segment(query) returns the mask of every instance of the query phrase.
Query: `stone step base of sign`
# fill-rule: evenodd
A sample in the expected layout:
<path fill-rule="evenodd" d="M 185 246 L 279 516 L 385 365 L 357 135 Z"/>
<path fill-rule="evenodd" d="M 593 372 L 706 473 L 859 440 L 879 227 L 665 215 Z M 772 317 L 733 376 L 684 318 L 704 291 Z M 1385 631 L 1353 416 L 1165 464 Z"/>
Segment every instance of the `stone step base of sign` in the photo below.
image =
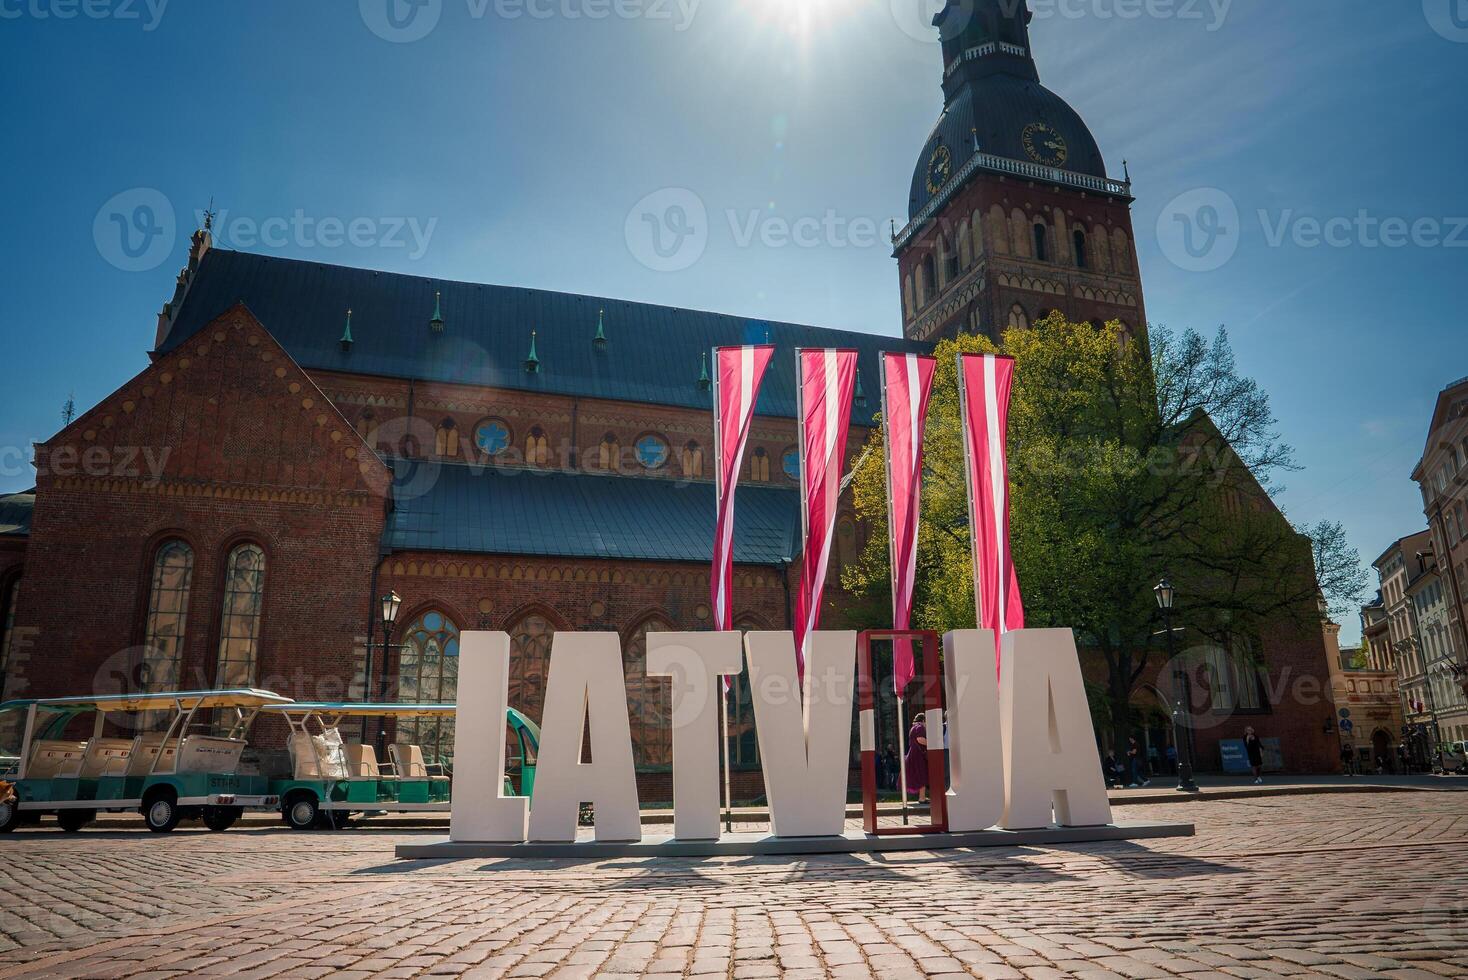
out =
<path fill-rule="evenodd" d="M 1109 841 L 1194 836 L 1194 824 L 1147 821 L 1122 821 L 1111 825 L 1084 827 L 1055 827 L 1027 830 L 989 830 L 971 833 L 936 833 L 893 836 L 872 836 L 853 831 L 839 837 L 779 838 L 763 833 L 727 834 L 715 841 L 678 840 L 668 836 L 649 836 L 640 841 L 598 842 L 589 838 L 572 843 L 483 843 L 446 841 L 397 845 L 396 856 L 403 859 L 552 858 L 697 857 L 799 855 L 901 851 L 923 851 L 986 847 L 1045 846 Z"/>

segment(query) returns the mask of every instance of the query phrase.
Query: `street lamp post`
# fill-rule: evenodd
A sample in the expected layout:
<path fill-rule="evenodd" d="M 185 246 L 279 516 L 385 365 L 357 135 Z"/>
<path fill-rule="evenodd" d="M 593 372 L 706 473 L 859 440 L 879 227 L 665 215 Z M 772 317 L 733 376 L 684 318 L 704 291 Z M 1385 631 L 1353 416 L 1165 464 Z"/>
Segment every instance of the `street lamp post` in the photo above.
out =
<path fill-rule="evenodd" d="M 392 648 L 392 635 L 402 600 L 395 590 L 390 590 L 381 600 L 381 619 L 384 633 L 383 638 L 381 663 L 378 686 L 377 702 L 386 702 L 387 688 L 388 653 Z M 375 750 L 379 759 L 384 758 L 385 746 L 385 731 L 383 718 L 378 716 L 376 727 Z"/>
<path fill-rule="evenodd" d="M 1164 626 L 1168 659 L 1173 671 L 1173 708 L 1172 715 L 1174 740 L 1178 757 L 1178 781 L 1177 790 L 1181 792 L 1198 792 L 1199 788 L 1194 780 L 1191 753 L 1191 746 L 1183 716 L 1186 706 L 1186 678 L 1182 667 L 1175 658 L 1172 613 L 1176 591 L 1168 579 L 1163 578 L 1153 590 L 1164 617 Z"/>

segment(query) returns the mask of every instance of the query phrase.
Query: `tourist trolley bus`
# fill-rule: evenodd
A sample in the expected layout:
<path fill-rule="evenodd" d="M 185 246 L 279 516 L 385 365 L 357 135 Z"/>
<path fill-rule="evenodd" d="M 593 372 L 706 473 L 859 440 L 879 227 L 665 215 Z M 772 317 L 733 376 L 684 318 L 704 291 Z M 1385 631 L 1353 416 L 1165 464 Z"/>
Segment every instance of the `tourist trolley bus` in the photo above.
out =
<path fill-rule="evenodd" d="M 141 812 L 150 831 L 171 832 L 181 819 L 199 817 L 210 830 L 221 831 L 233 825 L 247 808 L 274 808 L 279 804 L 265 776 L 240 771 L 247 733 L 263 707 L 289 702 L 288 698 L 258 690 L 222 690 L 64 698 L 9 702 L 0 706 L 0 734 L 17 744 L 0 746 L 0 779 L 14 783 L 14 799 L 0 802 L 0 833 L 12 831 L 20 822 L 54 814 L 62 829 L 75 832 L 90 823 L 98 812 Z M 84 732 L 90 720 L 90 737 L 77 738 L 79 725 Z"/>
<path fill-rule="evenodd" d="M 343 828 L 352 814 L 447 812 L 451 806 L 451 759 L 427 760 L 420 745 L 399 738 L 387 746 L 387 760 L 379 759 L 376 749 L 363 738 L 352 743 L 343 738 L 342 727 L 347 720 L 453 720 L 456 710 L 455 704 L 292 703 L 266 706 L 266 713 L 281 716 L 289 727 L 290 775 L 270 780 L 270 794 L 279 798 L 282 817 L 292 829 Z M 507 723 L 519 750 L 508 755 L 509 768 L 519 773 L 519 794 L 529 796 L 533 788 L 540 729 L 518 710 L 507 710 Z M 517 792 L 509 775 L 505 776 L 507 794 Z"/>

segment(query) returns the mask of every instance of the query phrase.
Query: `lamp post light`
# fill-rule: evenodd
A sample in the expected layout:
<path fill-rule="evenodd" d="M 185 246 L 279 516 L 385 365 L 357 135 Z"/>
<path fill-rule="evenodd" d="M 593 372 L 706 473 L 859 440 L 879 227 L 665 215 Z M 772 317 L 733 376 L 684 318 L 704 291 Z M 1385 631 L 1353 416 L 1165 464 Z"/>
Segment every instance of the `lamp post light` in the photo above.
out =
<path fill-rule="evenodd" d="M 1176 592 L 1169 579 L 1163 578 L 1153 590 L 1159 607 L 1163 613 L 1168 659 L 1173 671 L 1173 731 L 1178 759 L 1178 781 L 1177 790 L 1181 792 L 1198 792 L 1199 788 L 1194 780 L 1189 735 L 1183 716 L 1186 706 L 1186 678 L 1182 668 L 1175 658 L 1172 613 Z"/>
<path fill-rule="evenodd" d="M 377 698 L 379 703 L 387 701 L 387 686 L 388 653 L 392 648 L 392 635 L 401 605 L 402 600 L 395 590 L 391 590 L 380 599 L 382 627 L 384 632 Z M 385 747 L 385 731 L 383 718 L 378 716 L 376 728 L 375 749 L 379 759 L 384 757 Z"/>

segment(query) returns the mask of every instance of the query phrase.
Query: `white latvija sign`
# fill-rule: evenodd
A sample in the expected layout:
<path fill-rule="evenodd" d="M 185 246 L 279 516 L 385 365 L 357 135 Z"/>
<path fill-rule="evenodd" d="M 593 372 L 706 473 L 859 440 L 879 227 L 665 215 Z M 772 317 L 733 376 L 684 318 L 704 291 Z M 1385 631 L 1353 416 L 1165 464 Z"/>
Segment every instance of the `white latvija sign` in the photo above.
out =
<path fill-rule="evenodd" d="M 741 645 L 748 668 L 774 837 L 834 836 L 843 833 L 855 691 L 856 632 L 818 631 L 811 634 L 805 684 L 798 682 L 794 638 L 791 632 L 649 633 L 647 674 L 671 678 L 675 837 L 683 841 L 719 838 L 719 708 L 723 676 L 739 673 Z M 506 633 L 464 632 L 461 647 L 451 838 L 460 843 L 574 842 L 580 804 L 593 803 L 596 841 L 641 840 L 641 826 L 620 643 L 617 633 L 557 633 L 553 642 L 533 802 L 502 796 L 510 640 Z M 1072 633 L 1053 630 L 1016 630 L 1003 636 L 1001 680 L 995 681 L 991 631 L 954 631 L 944 637 L 951 779 L 947 796 L 950 832 L 1109 824 L 1112 820 Z M 590 762 L 582 762 L 583 735 L 589 732 Z"/>

